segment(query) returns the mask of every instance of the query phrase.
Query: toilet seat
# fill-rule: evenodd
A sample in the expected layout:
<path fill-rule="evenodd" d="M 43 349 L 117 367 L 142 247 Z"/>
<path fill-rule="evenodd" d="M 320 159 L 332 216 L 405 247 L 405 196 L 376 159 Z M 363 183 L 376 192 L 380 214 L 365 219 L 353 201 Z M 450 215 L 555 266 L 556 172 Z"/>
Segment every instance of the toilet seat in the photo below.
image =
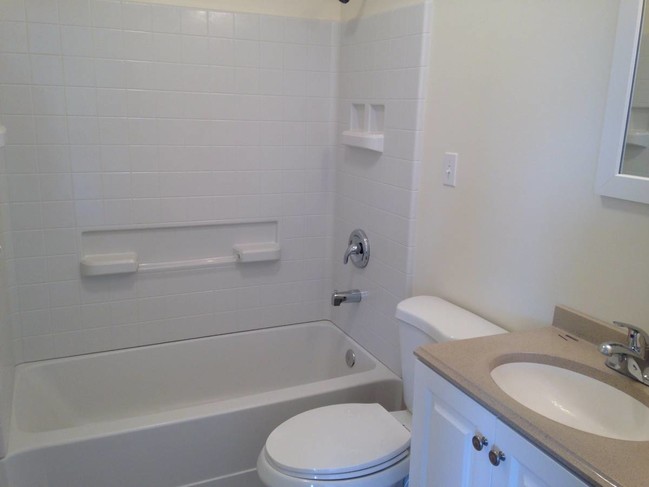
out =
<path fill-rule="evenodd" d="M 342 480 L 356 478 L 384 470 L 402 461 L 409 456 L 410 432 L 379 404 L 340 404 L 310 410 L 293 417 L 275 429 L 268 438 L 263 453 L 269 465 L 282 474 L 299 479 L 324 480 Z"/>
<path fill-rule="evenodd" d="M 378 464 L 368 468 L 349 472 L 336 473 L 330 474 L 325 474 L 309 472 L 297 472 L 284 469 L 276 465 L 268 455 L 266 451 L 264 451 L 265 458 L 269 465 L 274 468 L 280 473 L 297 479 L 326 481 L 335 480 L 348 480 L 366 476 L 386 469 L 408 458 L 410 451 L 405 451 L 383 463 Z"/>
<path fill-rule="evenodd" d="M 409 456 L 389 468 L 365 476 L 343 480 L 317 480 L 296 478 L 285 474 L 279 471 L 268 463 L 264 450 L 263 449 L 258 458 L 257 465 L 257 472 L 263 485 L 270 487 L 403 487 L 403 480 L 408 477 L 409 469 Z"/>

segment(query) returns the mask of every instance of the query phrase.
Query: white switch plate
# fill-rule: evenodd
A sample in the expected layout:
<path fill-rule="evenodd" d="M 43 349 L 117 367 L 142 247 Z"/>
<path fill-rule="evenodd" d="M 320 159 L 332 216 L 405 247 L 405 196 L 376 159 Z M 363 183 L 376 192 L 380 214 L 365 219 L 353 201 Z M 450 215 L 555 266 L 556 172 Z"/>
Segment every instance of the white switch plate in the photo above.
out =
<path fill-rule="evenodd" d="M 443 164 L 443 184 L 446 186 L 455 187 L 456 185 L 457 168 L 458 158 L 458 153 L 444 153 Z"/>

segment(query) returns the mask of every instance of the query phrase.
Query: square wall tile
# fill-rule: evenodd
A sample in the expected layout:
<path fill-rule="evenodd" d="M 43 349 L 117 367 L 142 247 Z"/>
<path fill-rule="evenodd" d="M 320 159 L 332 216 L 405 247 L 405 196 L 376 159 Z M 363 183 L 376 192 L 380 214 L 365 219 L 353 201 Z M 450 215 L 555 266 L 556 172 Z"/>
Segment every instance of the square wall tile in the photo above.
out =
<path fill-rule="evenodd" d="M 91 9 L 93 14 L 94 24 L 95 27 L 117 29 L 121 29 L 122 25 L 122 2 L 113 0 L 91 0 Z"/>
<path fill-rule="evenodd" d="M 154 32 L 175 33 L 181 33 L 181 13 L 180 8 L 163 5 L 151 5 L 152 13 L 152 28 Z"/>
<path fill-rule="evenodd" d="M 61 38 L 59 26 L 55 24 L 48 24 L 32 23 L 34 22 L 28 24 L 28 32 L 29 52 L 36 54 L 61 54 Z"/>
<path fill-rule="evenodd" d="M 28 52 L 27 24 L 23 22 L 0 21 L 0 51 L 4 52 L 19 53 L 24 53 Z"/>
<path fill-rule="evenodd" d="M 62 54 L 70 56 L 92 56 L 94 52 L 93 47 L 93 33 L 91 28 L 83 26 L 62 26 L 60 30 L 62 50 Z"/>
<path fill-rule="evenodd" d="M 46 0 L 25 0 L 26 16 L 27 20 L 31 22 L 37 22 L 58 23 L 59 19 L 58 12 L 58 4 L 56 1 Z"/>
<path fill-rule="evenodd" d="M 61 24 L 64 25 L 90 26 L 92 23 L 92 19 L 90 13 L 90 0 L 58 0 L 59 18 Z"/>
<path fill-rule="evenodd" d="M 234 34 L 235 38 L 240 39 L 259 40 L 260 32 L 260 16 L 256 14 L 240 13 L 236 13 L 234 16 Z"/>
<path fill-rule="evenodd" d="M 0 104 L 5 114 L 18 115 L 28 115 L 33 113 L 33 108 L 29 86 L 17 85 L 6 85 L 4 86 L 0 86 Z"/>
<path fill-rule="evenodd" d="M 147 4 L 133 3 L 123 3 L 122 8 L 122 28 L 125 30 L 144 31 L 149 32 L 152 30 L 153 24 L 152 6 Z"/>
<path fill-rule="evenodd" d="M 230 38 L 234 37 L 234 13 L 222 12 L 208 11 L 208 31 L 210 36 Z"/>
<path fill-rule="evenodd" d="M 26 20 L 25 0 L 5 0 L 0 3 L 0 20 L 5 21 L 22 21 Z"/>
<path fill-rule="evenodd" d="M 208 30 L 207 23 L 207 11 L 203 10 L 186 9 L 182 9 L 181 14 L 181 30 L 182 34 L 199 35 L 203 36 L 207 35 Z"/>

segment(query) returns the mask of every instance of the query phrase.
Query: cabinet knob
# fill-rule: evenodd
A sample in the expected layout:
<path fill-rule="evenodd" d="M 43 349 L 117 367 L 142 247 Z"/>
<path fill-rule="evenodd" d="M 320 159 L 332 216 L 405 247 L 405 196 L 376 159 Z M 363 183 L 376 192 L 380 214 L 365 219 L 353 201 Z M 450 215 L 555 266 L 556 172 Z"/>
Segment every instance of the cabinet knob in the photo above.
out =
<path fill-rule="evenodd" d="M 495 447 L 490 450 L 489 455 L 489 459 L 491 464 L 496 467 L 500 465 L 501 461 L 505 461 L 506 457 L 505 453 Z"/>
<path fill-rule="evenodd" d="M 484 436 L 479 433 L 477 433 L 472 437 L 472 442 L 473 446 L 476 451 L 480 451 L 482 450 L 484 446 L 488 446 L 488 439 Z"/>

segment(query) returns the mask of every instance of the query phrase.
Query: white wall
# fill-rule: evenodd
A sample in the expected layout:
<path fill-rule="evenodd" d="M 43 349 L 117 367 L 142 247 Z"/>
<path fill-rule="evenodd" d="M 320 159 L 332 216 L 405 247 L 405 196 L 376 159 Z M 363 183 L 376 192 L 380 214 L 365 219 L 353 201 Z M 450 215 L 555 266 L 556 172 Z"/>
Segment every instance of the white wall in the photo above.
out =
<path fill-rule="evenodd" d="M 413 269 L 415 203 L 417 194 L 423 120 L 423 105 L 429 39 L 427 31 L 428 5 L 420 3 L 389 12 L 361 17 L 344 23 L 342 29 L 339 117 L 341 131 L 349 127 L 351 104 L 356 103 L 385 104 L 385 152 L 381 154 L 357 148 L 340 148 L 336 176 L 336 203 L 332 249 L 333 287 L 340 290 L 357 288 L 370 294 L 359 304 L 345 304 L 331 310 L 334 322 L 356 339 L 393 370 L 399 373 L 400 369 L 397 325 L 394 316 L 397 303 L 410 295 Z M 371 257 L 366 269 L 358 269 L 350 264 L 344 266 L 342 262 L 349 235 L 356 227 L 366 231 L 371 245 Z"/>
<path fill-rule="evenodd" d="M 229 13 L 147 4 L 99 0 L 10 1 L 0 2 L 0 121 L 8 126 L 7 164 L 16 269 L 16 355 L 21 362 L 324 318 L 328 315 L 325 277 L 329 262 L 325 251 L 330 229 L 336 117 L 338 22 L 243 13 Z M 243 219 L 278 219 L 282 251 L 282 262 L 211 270 L 88 279 L 79 279 L 79 233 L 85 229 Z"/>
<path fill-rule="evenodd" d="M 542 2 L 523 0 L 436 0 L 433 14 L 431 68 L 418 228 L 414 292 L 439 295 L 468 308 L 514 331 L 550 323 L 554 305 L 561 303 L 606 320 L 621 319 L 649 327 L 649 206 L 600 197 L 593 189 L 618 3 L 605 0 L 553 0 Z M 457 189 L 442 187 L 442 156 L 446 150 L 460 153 Z"/>

